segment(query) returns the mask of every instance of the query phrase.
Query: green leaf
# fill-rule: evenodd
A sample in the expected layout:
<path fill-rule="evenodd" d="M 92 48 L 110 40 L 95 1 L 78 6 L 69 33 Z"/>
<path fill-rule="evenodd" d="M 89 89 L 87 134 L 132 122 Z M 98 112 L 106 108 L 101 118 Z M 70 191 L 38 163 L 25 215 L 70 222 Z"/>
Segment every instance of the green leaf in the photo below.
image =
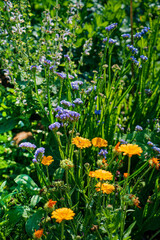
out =
<path fill-rule="evenodd" d="M 19 120 L 16 118 L 12 118 L 6 119 L 7 118 L 3 119 L 0 121 L 0 134 L 3 133 L 7 132 L 13 129 L 17 124 Z"/>
<path fill-rule="evenodd" d="M 40 200 L 43 198 L 38 195 L 33 195 L 35 196 L 32 196 L 30 204 L 30 208 L 31 206 L 32 208 L 36 206 L 40 201 Z"/>
<path fill-rule="evenodd" d="M 64 170 L 65 169 L 60 168 L 56 169 L 56 170 L 54 174 L 54 179 L 56 179 L 54 180 L 61 179 L 63 178 Z"/>
<path fill-rule="evenodd" d="M 136 223 L 136 221 L 132 223 L 125 232 L 124 235 L 123 240 L 125 240 L 130 239 L 128 238 L 131 233 L 132 230 Z"/>
<path fill-rule="evenodd" d="M 46 212 L 42 209 L 40 210 L 39 210 L 30 217 L 26 223 L 25 228 L 26 231 L 29 236 L 33 236 L 31 235 L 35 232 L 34 231 L 39 229 L 40 228 L 39 225 L 41 221 L 41 218 L 44 217 L 45 213 Z"/>
<path fill-rule="evenodd" d="M 20 174 L 22 175 L 18 175 L 14 180 L 18 185 L 23 185 L 26 189 L 27 190 L 32 193 L 36 191 L 36 192 L 40 190 L 40 187 L 39 189 L 37 185 L 32 179 L 32 178 L 25 174 Z"/>
<path fill-rule="evenodd" d="M 22 206 L 18 206 L 14 207 L 15 208 L 9 210 L 7 216 L 8 214 L 8 220 L 9 220 L 8 224 L 12 224 L 14 225 L 19 222 L 23 214 L 24 210 Z"/>

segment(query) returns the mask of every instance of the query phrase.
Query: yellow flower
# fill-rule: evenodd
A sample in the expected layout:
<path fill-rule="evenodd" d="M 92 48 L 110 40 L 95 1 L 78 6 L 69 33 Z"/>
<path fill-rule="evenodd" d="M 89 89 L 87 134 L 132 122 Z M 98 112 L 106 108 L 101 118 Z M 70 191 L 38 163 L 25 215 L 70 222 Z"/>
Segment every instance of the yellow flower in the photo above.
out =
<path fill-rule="evenodd" d="M 60 223 L 64 220 L 69 220 L 73 219 L 73 218 L 75 214 L 71 209 L 67 208 L 59 208 L 52 212 L 52 214 L 51 218 L 55 218 L 56 220 L 56 222 Z"/>
<path fill-rule="evenodd" d="M 38 239 L 40 239 L 42 237 L 43 233 L 43 229 L 39 229 L 41 230 L 35 230 L 35 232 L 33 234 L 33 238 Z"/>
<path fill-rule="evenodd" d="M 159 159 L 153 157 L 149 160 L 149 165 L 150 163 L 151 167 L 154 167 L 155 166 L 158 171 L 160 165 L 159 160 Z"/>
<path fill-rule="evenodd" d="M 43 165 L 47 165 L 48 166 L 54 161 L 52 156 L 47 156 L 49 157 L 44 156 L 41 162 Z"/>
<path fill-rule="evenodd" d="M 132 157 L 132 155 L 138 155 L 140 156 L 143 151 L 142 151 L 141 147 L 140 147 L 137 145 L 129 144 L 125 145 L 124 143 L 124 145 L 122 144 L 118 149 L 119 152 L 123 152 L 123 155 L 129 155 L 127 156 Z"/>
<path fill-rule="evenodd" d="M 86 139 L 87 138 L 79 137 L 78 136 L 72 139 L 72 144 L 74 144 L 79 148 L 81 149 L 86 148 L 91 146 L 91 144 L 90 140 Z"/>
<path fill-rule="evenodd" d="M 96 183 L 96 191 L 98 191 L 99 193 L 100 189 L 103 193 L 109 194 L 112 193 L 115 189 L 116 188 L 112 185 L 107 183 L 102 183 L 102 185 L 100 181 L 97 185 Z"/>
<path fill-rule="evenodd" d="M 44 207 L 46 210 L 53 211 L 54 209 L 54 207 L 57 202 L 58 201 L 52 201 L 54 200 L 50 199 L 49 200 L 44 206 Z"/>
<path fill-rule="evenodd" d="M 101 148 L 99 147 L 107 147 L 108 143 L 107 141 L 101 138 L 97 137 L 93 139 L 92 138 L 92 142 L 93 146 Z"/>
<path fill-rule="evenodd" d="M 101 180 L 112 180 L 113 176 L 111 172 L 100 169 L 94 171 L 90 171 L 89 176 L 92 177 L 99 178 Z"/>

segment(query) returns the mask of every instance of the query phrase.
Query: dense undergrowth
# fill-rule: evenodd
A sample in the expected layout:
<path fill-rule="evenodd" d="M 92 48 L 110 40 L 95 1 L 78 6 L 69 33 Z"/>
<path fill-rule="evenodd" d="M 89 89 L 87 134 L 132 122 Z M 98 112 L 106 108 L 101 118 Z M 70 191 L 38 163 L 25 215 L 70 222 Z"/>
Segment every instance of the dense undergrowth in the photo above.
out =
<path fill-rule="evenodd" d="M 159 184 L 160 128 L 159 122 L 160 110 L 160 75 L 159 8 L 158 1 L 135 1 L 131 7 L 133 1 L 114 0 L 110 1 L 55 1 L 51 0 L 41 1 L 14 0 L 10 1 L 0 1 L 0 52 L 1 56 L 0 63 L 0 112 L 0 171 L 1 175 L 0 198 L 0 239 L 84 239 L 88 240 L 101 239 L 107 240 L 148 239 L 158 239 L 160 223 L 159 201 L 160 197 Z M 132 18 L 131 9 L 133 13 L 133 25 Z"/>

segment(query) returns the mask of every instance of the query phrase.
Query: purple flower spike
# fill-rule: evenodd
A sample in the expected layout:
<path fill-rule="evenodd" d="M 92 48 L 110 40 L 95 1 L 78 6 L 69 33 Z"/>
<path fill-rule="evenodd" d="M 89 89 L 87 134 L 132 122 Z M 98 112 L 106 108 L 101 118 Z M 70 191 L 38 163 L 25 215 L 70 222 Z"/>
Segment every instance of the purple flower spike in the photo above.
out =
<path fill-rule="evenodd" d="M 19 147 L 21 147 L 21 148 L 29 151 L 33 151 L 36 147 L 37 146 L 29 142 L 24 142 L 20 144 Z"/>
<path fill-rule="evenodd" d="M 46 148 L 40 147 L 42 148 L 38 148 L 35 152 L 34 158 L 36 161 L 40 161 L 44 155 L 45 149 Z"/>
<path fill-rule="evenodd" d="M 140 126 L 138 124 L 135 128 L 135 131 L 142 131 L 144 129 Z"/>

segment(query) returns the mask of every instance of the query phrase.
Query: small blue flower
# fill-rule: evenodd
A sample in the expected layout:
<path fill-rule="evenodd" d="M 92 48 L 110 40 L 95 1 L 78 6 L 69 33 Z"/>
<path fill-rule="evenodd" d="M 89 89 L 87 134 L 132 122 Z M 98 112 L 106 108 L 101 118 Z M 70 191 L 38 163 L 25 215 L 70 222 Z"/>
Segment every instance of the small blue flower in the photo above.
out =
<path fill-rule="evenodd" d="M 58 122 L 56 122 L 54 123 L 50 125 L 49 124 L 49 129 L 52 130 L 58 130 L 60 128 L 61 124 Z"/>
<path fill-rule="evenodd" d="M 144 129 L 140 126 L 138 124 L 135 128 L 135 131 L 142 131 Z"/>
<path fill-rule="evenodd" d="M 64 59 L 65 57 L 68 61 L 72 61 L 71 60 L 69 56 L 70 55 L 64 55 Z"/>
<path fill-rule="evenodd" d="M 152 147 L 152 148 L 155 152 L 160 153 L 160 148 L 159 148 L 155 146 Z"/>
<path fill-rule="evenodd" d="M 128 142 L 122 139 L 120 141 L 121 144 L 126 144 L 124 145 L 128 144 Z"/>
<path fill-rule="evenodd" d="M 101 110 L 99 110 L 95 109 L 95 113 L 96 115 L 100 115 L 101 114 Z"/>
<path fill-rule="evenodd" d="M 124 38 L 130 38 L 130 34 L 122 34 L 121 36 Z"/>
<path fill-rule="evenodd" d="M 101 149 L 99 153 L 97 154 L 101 156 L 103 156 L 106 160 L 106 156 L 108 153 L 109 152 L 105 149 Z"/>
<path fill-rule="evenodd" d="M 37 161 L 38 162 L 39 160 L 40 162 L 43 156 L 44 156 L 45 148 L 41 147 L 42 148 L 39 148 L 35 151 L 34 158 L 32 161 L 36 162 Z"/>
<path fill-rule="evenodd" d="M 117 23 L 112 23 L 112 24 L 106 27 L 105 30 L 108 31 L 108 32 L 117 27 Z"/>
<path fill-rule="evenodd" d="M 128 44 L 127 46 L 131 51 L 133 54 L 138 54 L 138 49 L 136 48 L 132 45 L 130 45 Z"/>
<path fill-rule="evenodd" d="M 147 145 L 152 146 L 154 146 L 154 142 L 153 144 L 150 140 L 149 142 L 148 140 Z"/>
<path fill-rule="evenodd" d="M 148 59 L 146 56 L 142 55 L 140 57 L 142 60 L 147 61 Z"/>
<path fill-rule="evenodd" d="M 78 105 L 83 104 L 83 101 L 79 98 L 78 98 L 74 100 L 73 103 L 78 104 Z"/>
<path fill-rule="evenodd" d="M 68 102 L 70 101 L 62 100 L 60 103 L 65 106 L 70 107 L 72 106 L 72 103 Z"/>

